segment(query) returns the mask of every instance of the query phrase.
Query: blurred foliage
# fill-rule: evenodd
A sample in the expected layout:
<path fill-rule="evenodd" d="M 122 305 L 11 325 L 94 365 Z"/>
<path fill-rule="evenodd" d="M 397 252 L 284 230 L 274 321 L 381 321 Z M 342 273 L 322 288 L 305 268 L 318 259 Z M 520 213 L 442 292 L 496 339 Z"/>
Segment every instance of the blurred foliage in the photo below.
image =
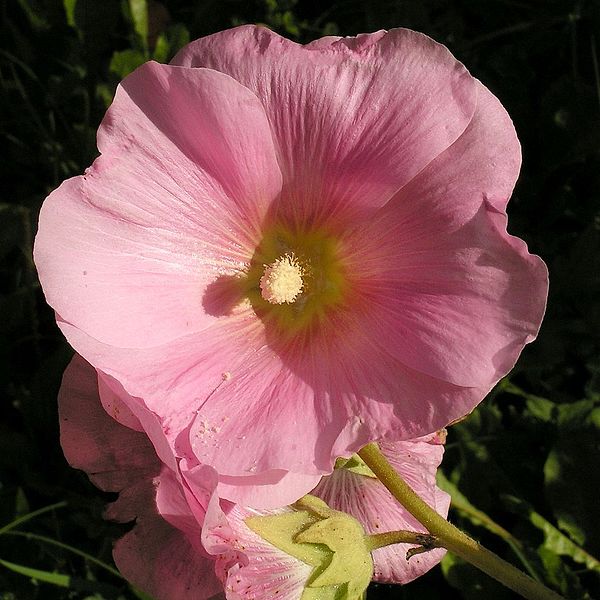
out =
<path fill-rule="evenodd" d="M 124 529 L 101 519 L 103 505 L 111 497 L 94 489 L 83 474 L 67 467 L 58 443 L 56 397 L 61 375 L 71 353 L 56 329 L 52 312 L 44 303 L 30 255 L 37 214 L 44 197 L 64 179 L 81 172 L 96 156 L 95 131 L 120 79 L 146 60 L 168 61 L 187 41 L 240 23 L 260 22 L 301 43 L 323 35 L 350 34 L 400 26 L 421 30 L 448 46 L 504 103 L 515 122 L 523 145 L 524 167 L 510 207 L 511 231 L 525 239 L 550 265 L 551 287 L 547 315 L 538 341 L 527 348 L 513 372 L 469 418 L 450 429 L 441 483 L 454 497 L 451 519 L 493 550 L 571 599 L 600 597 L 600 511 L 598 502 L 600 441 L 600 5 L 597 0 L 341 0 L 334 2 L 291 0 L 162 0 L 0 0 L 0 335 L 0 600 L 140 598 L 111 568 L 111 543 Z M 406 587 L 371 585 L 368 598 L 509 598 L 511 593 L 459 559 L 448 555 L 439 568 Z M 24 517 L 56 502 L 56 508 Z"/>

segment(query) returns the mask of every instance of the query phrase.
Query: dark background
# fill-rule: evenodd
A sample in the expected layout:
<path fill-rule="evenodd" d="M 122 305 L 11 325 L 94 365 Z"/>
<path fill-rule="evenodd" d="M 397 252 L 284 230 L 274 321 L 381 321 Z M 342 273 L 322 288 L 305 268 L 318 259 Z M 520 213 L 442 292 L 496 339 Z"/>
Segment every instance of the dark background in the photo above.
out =
<path fill-rule="evenodd" d="M 326 34 L 350 35 L 399 26 L 421 30 L 444 44 L 499 97 L 513 118 L 523 146 L 524 165 L 510 208 L 510 232 L 522 237 L 549 265 L 551 286 L 547 315 L 539 339 L 525 350 L 517 366 L 472 416 L 450 429 L 441 483 L 454 495 L 451 519 L 496 552 L 569 598 L 600 598 L 600 523 L 600 303 L 600 2 L 589 0 L 395 0 L 316 2 L 286 0 L 148 1 L 148 22 L 130 9 L 141 0 L 0 0 L 0 533 L 0 599 L 134 599 L 137 593 L 108 569 L 112 540 L 126 529 L 101 520 L 102 507 L 110 497 L 95 490 L 84 474 L 68 468 L 58 444 L 56 393 L 71 353 L 55 326 L 40 289 L 30 255 L 38 211 L 44 197 L 64 179 L 81 172 L 95 157 L 95 131 L 119 80 L 147 58 L 166 61 L 188 40 L 242 23 L 260 22 L 301 43 Z M 439 567 L 409 586 L 370 586 L 368 599 L 399 598 L 510 598 L 515 596 L 459 560 L 448 556 Z M 68 503 L 3 531 L 4 525 L 58 501 Z M 37 581 L 15 571 L 15 565 L 39 570 Z"/>

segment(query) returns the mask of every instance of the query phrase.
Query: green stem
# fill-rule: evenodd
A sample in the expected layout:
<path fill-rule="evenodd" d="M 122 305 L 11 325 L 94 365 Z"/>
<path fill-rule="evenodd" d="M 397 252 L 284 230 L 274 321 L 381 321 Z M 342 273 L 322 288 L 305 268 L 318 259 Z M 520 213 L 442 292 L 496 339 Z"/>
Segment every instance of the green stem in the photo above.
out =
<path fill-rule="evenodd" d="M 365 538 L 370 551 L 393 544 L 404 543 L 423 547 L 427 549 L 431 549 L 438 546 L 436 538 L 429 534 L 403 530 L 399 530 L 369 535 Z"/>
<path fill-rule="evenodd" d="M 358 453 L 361 458 L 396 499 L 402 505 L 437 539 L 440 545 L 478 568 L 528 600 L 564 600 L 561 596 L 542 585 L 482 546 L 446 520 L 420 498 L 391 466 L 376 444 L 372 443 L 366 446 Z"/>

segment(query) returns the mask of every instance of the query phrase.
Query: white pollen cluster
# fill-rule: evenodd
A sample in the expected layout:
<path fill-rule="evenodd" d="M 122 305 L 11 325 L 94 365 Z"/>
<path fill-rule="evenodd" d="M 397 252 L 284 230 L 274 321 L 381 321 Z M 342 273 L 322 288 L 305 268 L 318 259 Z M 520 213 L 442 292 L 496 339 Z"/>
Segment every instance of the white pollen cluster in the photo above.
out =
<path fill-rule="evenodd" d="M 260 280 L 260 286 L 262 297 L 267 301 L 273 304 L 293 303 L 302 291 L 303 287 L 303 269 L 292 252 L 279 257 L 276 261 L 269 265 L 265 265 L 264 273 Z"/>

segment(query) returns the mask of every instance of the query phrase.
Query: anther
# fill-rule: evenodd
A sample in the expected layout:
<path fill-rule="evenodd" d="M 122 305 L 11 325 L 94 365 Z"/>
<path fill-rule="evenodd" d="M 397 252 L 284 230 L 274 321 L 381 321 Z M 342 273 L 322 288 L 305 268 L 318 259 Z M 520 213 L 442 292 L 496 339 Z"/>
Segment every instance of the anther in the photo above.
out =
<path fill-rule="evenodd" d="M 303 269 L 293 253 L 286 253 L 271 264 L 265 266 L 264 273 L 260 280 L 260 286 L 262 297 L 269 302 L 273 304 L 293 303 L 301 293 L 303 289 Z"/>

